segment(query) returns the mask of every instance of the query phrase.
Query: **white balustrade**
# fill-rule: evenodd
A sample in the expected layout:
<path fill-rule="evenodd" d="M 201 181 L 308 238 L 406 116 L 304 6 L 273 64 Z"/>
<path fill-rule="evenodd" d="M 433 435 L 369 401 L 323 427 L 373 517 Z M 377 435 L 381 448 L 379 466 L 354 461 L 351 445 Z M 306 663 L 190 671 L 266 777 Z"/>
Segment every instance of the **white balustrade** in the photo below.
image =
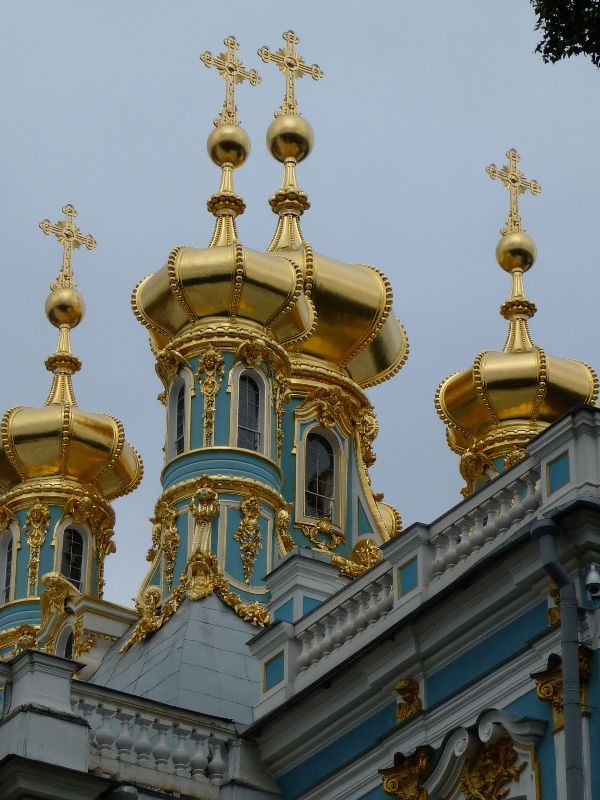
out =
<path fill-rule="evenodd" d="M 236 736 L 233 726 L 223 722 L 223 730 L 216 730 L 214 724 L 200 723 L 191 712 L 174 709 L 173 718 L 151 712 L 161 708 L 159 704 L 121 695 L 102 688 L 75 682 L 72 688 L 72 704 L 74 712 L 82 716 L 90 725 L 90 769 L 100 774 L 107 774 L 144 785 L 150 785 L 172 791 L 175 785 L 181 795 L 210 799 L 219 797 L 218 789 L 227 777 L 227 757 L 229 742 Z"/>

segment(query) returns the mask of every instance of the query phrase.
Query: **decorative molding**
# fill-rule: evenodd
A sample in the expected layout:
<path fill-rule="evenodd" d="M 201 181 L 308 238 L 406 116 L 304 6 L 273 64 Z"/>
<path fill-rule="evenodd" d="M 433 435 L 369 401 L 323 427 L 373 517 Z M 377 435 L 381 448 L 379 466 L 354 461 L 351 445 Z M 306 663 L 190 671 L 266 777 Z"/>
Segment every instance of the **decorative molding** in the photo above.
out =
<path fill-rule="evenodd" d="M 33 625 L 23 624 L 16 628 L 15 633 L 16 640 L 13 647 L 12 656 L 15 656 L 28 649 L 38 649 L 37 634 L 37 629 Z"/>
<path fill-rule="evenodd" d="M 352 397 L 338 385 L 316 388 L 306 399 L 301 408 L 302 412 L 307 413 L 311 411 L 325 428 L 329 429 L 336 426 L 347 436 L 351 434 L 354 427 L 358 407 Z"/>
<path fill-rule="evenodd" d="M 506 736 L 496 741 L 492 741 L 481 744 L 475 756 L 466 759 L 460 775 L 460 786 L 464 794 L 465 800 L 501 800 L 508 794 L 507 785 L 517 780 L 526 766 L 526 761 L 517 764 L 518 756 L 510 737 Z"/>
<path fill-rule="evenodd" d="M 429 795 L 422 785 L 422 780 L 429 768 L 433 750 L 427 746 L 418 747 L 411 755 L 405 756 L 399 752 L 395 754 L 393 767 L 380 770 L 382 777 L 384 791 L 399 800 L 428 800 Z"/>
<path fill-rule="evenodd" d="M 379 430 L 379 426 L 374 408 L 370 405 L 361 409 L 356 418 L 356 428 L 359 438 L 362 458 L 366 468 L 370 468 L 376 462 L 376 455 L 373 449 L 373 444 Z"/>
<path fill-rule="evenodd" d="M 221 353 L 210 344 L 198 357 L 198 368 L 196 376 L 200 384 L 202 394 L 204 398 L 204 434 L 205 446 L 211 446 L 214 441 L 214 430 L 216 397 L 224 374 L 224 360 Z"/>
<path fill-rule="evenodd" d="M 277 463 L 280 465 L 283 446 L 283 420 L 285 407 L 291 398 L 291 392 L 288 380 L 281 372 L 276 372 L 273 384 L 274 407 L 276 422 L 276 451 Z"/>
<path fill-rule="evenodd" d="M 417 713 L 422 710 L 422 702 L 419 696 L 419 685 L 418 681 L 410 677 L 399 679 L 394 687 L 394 691 L 399 695 L 400 699 L 396 707 L 396 719 L 398 723 L 404 722 L 412 717 Z"/>
<path fill-rule="evenodd" d="M 329 520 L 320 518 L 316 525 L 300 524 L 296 525 L 302 532 L 317 548 L 330 554 L 338 546 L 346 542 L 345 534 L 341 531 L 336 530 Z M 327 537 L 329 541 L 318 538 L 321 536 Z"/>
<path fill-rule="evenodd" d="M 260 501 L 256 494 L 245 495 L 240 504 L 241 522 L 232 539 L 240 543 L 240 555 L 243 566 L 245 582 L 249 584 L 252 577 L 257 556 L 262 544 L 259 521 L 260 509 Z"/>
<path fill-rule="evenodd" d="M 156 507 L 154 516 L 150 520 L 153 526 L 152 531 L 152 545 L 147 554 L 147 560 L 152 561 L 161 551 L 164 558 L 163 567 L 165 584 L 170 594 L 173 587 L 173 575 L 176 556 L 180 541 L 176 523 L 178 515 L 177 509 L 165 501 L 160 501 Z"/>
<path fill-rule="evenodd" d="M 86 631 L 84 628 L 83 614 L 79 613 L 76 617 L 73 627 L 73 639 L 72 656 L 73 660 L 78 660 L 84 655 L 96 644 L 97 638 L 96 633 Z"/>
<path fill-rule="evenodd" d="M 40 551 L 46 537 L 50 522 L 50 513 L 47 507 L 37 499 L 33 506 L 28 511 L 23 529 L 26 535 L 27 541 L 29 548 L 29 556 L 27 569 L 28 583 L 28 596 L 34 595 L 37 590 L 38 577 L 40 560 Z"/>
<path fill-rule="evenodd" d="M 561 731 L 564 726 L 564 708 L 562 662 L 561 657 L 552 652 L 548 658 L 547 666 L 545 670 L 530 674 L 531 678 L 535 681 L 537 697 L 541 700 L 551 703 L 553 719 L 553 734 Z M 580 644 L 579 652 L 580 703 L 582 714 L 587 710 L 587 685 L 591 676 L 591 650 Z"/>
<path fill-rule="evenodd" d="M 280 546 L 282 553 L 288 553 L 296 547 L 295 541 L 289 531 L 291 504 L 287 504 L 284 508 L 279 509 L 276 514 L 275 521 L 275 525 L 276 533 L 279 539 Z"/>
<path fill-rule="evenodd" d="M 10 524 L 16 520 L 14 513 L 3 503 L 0 502 L 0 534 L 9 530 Z"/>
<path fill-rule="evenodd" d="M 61 520 L 71 517 L 76 524 L 84 524 L 88 526 L 91 534 L 98 561 L 98 597 L 102 599 L 105 585 L 104 570 L 105 559 L 108 555 L 116 552 L 116 546 L 113 539 L 115 517 L 113 509 L 106 504 L 101 503 L 87 492 L 80 496 L 72 496 L 65 505 Z"/>

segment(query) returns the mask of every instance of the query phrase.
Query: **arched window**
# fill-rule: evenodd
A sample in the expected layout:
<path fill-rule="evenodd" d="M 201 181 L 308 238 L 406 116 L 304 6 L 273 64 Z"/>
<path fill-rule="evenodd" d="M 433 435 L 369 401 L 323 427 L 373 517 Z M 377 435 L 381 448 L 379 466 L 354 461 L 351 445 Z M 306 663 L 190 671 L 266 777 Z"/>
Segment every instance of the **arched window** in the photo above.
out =
<path fill-rule="evenodd" d="M 335 484 L 335 459 L 333 447 L 326 438 L 318 433 L 311 432 L 307 435 L 305 454 L 305 514 L 312 517 L 332 519 L 334 508 Z"/>
<path fill-rule="evenodd" d="M 83 553 L 84 547 L 82 535 L 76 530 L 72 528 L 66 528 L 63 535 L 63 540 L 61 566 L 61 572 L 80 592 L 82 587 L 83 567 Z"/>
<path fill-rule="evenodd" d="M 71 660 L 73 657 L 73 632 L 71 631 L 68 636 L 65 643 L 64 648 L 64 652 L 63 654 L 65 659 Z"/>
<path fill-rule="evenodd" d="M 4 569 L 2 577 L 2 602 L 5 603 L 10 600 L 12 571 L 13 551 L 13 539 L 12 532 L 8 531 L 7 536 L 8 540 L 5 550 Z"/>
<path fill-rule="evenodd" d="M 250 374 L 244 371 L 239 380 L 238 403 L 238 421 L 237 446 L 254 451 L 261 451 L 261 393 L 257 380 Z"/>
<path fill-rule="evenodd" d="M 175 413 L 175 454 L 178 455 L 184 451 L 185 443 L 185 385 L 182 381 L 177 394 Z"/>

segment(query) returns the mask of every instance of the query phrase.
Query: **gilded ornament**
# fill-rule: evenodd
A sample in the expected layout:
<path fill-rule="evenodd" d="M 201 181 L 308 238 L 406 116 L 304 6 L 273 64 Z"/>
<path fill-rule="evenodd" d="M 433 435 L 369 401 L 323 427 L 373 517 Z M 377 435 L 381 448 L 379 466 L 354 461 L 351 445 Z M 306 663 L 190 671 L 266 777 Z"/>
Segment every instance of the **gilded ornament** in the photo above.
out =
<path fill-rule="evenodd" d="M 296 544 L 289 530 L 291 504 L 286 504 L 283 508 L 279 509 L 276 514 L 275 523 L 276 532 L 278 536 L 284 552 L 288 553 L 296 547 Z"/>
<path fill-rule="evenodd" d="M 460 785 L 466 800 L 501 800 L 509 794 L 508 785 L 518 780 L 519 776 L 526 766 L 526 762 L 517 765 L 518 755 L 509 737 L 504 737 L 494 742 L 482 743 L 474 757 L 467 759 L 462 769 L 460 777 Z"/>
<path fill-rule="evenodd" d="M 547 669 L 530 675 L 535 680 L 537 697 L 541 700 L 551 703 L 553 719 L 554 734 L 564 728 L 564 708 L 562 662 L 560 656 L 553 653 L 549 655 Z M 591 651 L 586 646 L 579 646 L 579 655 L 580 704 L 583 714 L 587 707 L 587 685 L 591 676 Z"/>
<path fill-rule="evenodd" d="M 504 457 L 504 465 L 507 470 L 527 457 L 527 451 L 524 447 L 514 446 Z"/>
<path fill-rule="evenodd" d="M 260 512 L 260 501 L 256 495 L 252 494 L 243 498 L 240 503 L 240 510 L 241 516 L 240 525 L 232 538 L 240 543 L 240 554 L 244 572 L 245 582 L 249 584 L 251 580 L 257 556 L 262 546 L 259 518 Z"/>
<path fill-rule="evenodd" d="M 204 399 L 204 431 L 205 445 L 210 447 L 213 443 L 216 398 L 224 373 L 224 360 L 222 354 L 210 345 L 199 355 L 197 376 Z"/>
<path fill-rule="evenodd" d="M 178 374 L 181 364 L 182 358 L 175 352 L 171 350 L 164 350 L 156 357 L 155 369 L 157 374 L 163 385 L 164 389 L 158 396 L 158 400 L 166 406 L 168 389 Z"/>
<path fill-rule="evenodd" d="M 431 747 L 423 746 L 418 748 L 410 755 L 406 756 L 400 753 L 395 754 L 393 767 L 380 770 L 383 781 L 383 788 L 385 792 L 401 800 L 428 800 L 428 793 L 422 785 L 422 781 L 428 770 L 431 762 Z"/>
<path fill-rule="evenodd" d="M 197 481 L 194 495 L 188 507 L 194 518 L 197 523 L 202 526 L 210 522 L 219 512 L 220 505 L 217 492 L 210 477 L 204 476 Z"/>
<path fill-rule="evenodd" d="M 380 547 L 371 539 L 368 538 L 359 540 L 354 546 L 351 555 L 351 559 L 365 570 L 369 569 L 382 560 L 382 553 Z"/>
<path fill-rule="evenodd" d="M 41 621 L 41 628 L 44 629 L 54 614 L 64 617 L 66 610 L 66 604 L 67 600 L 79 597 L 80 593 L 76 588 L 62 573 L 56 572 L 50 572 L 44 574 L 41 578 L 41 582 L 44 588 L 40 597 Z"/>
<path fill-rule="evenodd" d="M 13 513 L 7 506 L 0 502 L 0 533 L 8 531 L 11 522 L 15 521 L 15 517 Z"/>
<path fill-rule="evenodd" d="M 284 434 L 283 433 L 283 419 L 285 411 L 285 407 L 291 398 L 291 392 L 287 378 L 282 374 L 278 372 L 275 376 L 273 387 L 274 401 L 274 406 L 276 421 L 276 451 L 278 464 L 280 463 L 282 454 Z"/>
<path fill-rule="evenodd" d="M 310 406 L 314 407 L 316 417 L 323 426 L 329 429 L 337 425 L 344 433 L 350 433 L 352 429 L 356 411 L 354 401 L 340 386 L 318 387 L 305 401 L 304 406 Z"/>
<path fill-rule="evenodd" d="M 550 598 L 554 605 L 547 609 L 547 617 L 548 625 L 554 625 L 559 623 L 561 615 L 560 608 L 560 591 L 557 585 L 553 585 L 550 589 L 549 594 Z"/>
<path fill-rule="evenodd" d="M 404 722 L 422 710 L 422 702 L 419 696 L 419 683 L 413 678 L 408 677 L 398 681 L 394 687 L 394 691 L 400 696 L 400 700 L 397 705 L 396 710 L 396 718 L 398 723 Z"/>
<path fill-rule="evenodd" d="M 335 549 L 339 545 L 345 543 L 346 539 L 345 534 L 341 531 L 336 530 L 330 521 L 326 519 L 320 519 L 316 525 L 300 524 L 297 526 L 310 541 L 318 547 L 316 548 L 329 552 Z M 325 536 L 330 541 L 324 541 L 320 536 Z"/>
<path fill-rule="evenodd" d="M 263 363 L 270 364 L 272 360 L 272 350 L 269 348 L 264 340 L 258 337 L 253 337 L 243 342 L 238 349 L 237 355 L 242 358 L 250 369 L 258 369 Z"/>
<path fill-rule="evenodd" d="M 80 496 L 74 496 L 68 500 L 65 506 L 62 519 L 71 517 L 75 523 L 87 525 L 91 533 L 97 557 L 98 569 L 98 597 L 102 599 L 105 585 L 104 570 L 105 560 L 108 555 L 116 552 L 116 547 L 113 539 L 114 533 L 113 529 L 115 518 L 114 511 L 108 506 L 101 504 L 87 492 Z"/>
<path fill-rule="evenodd" d="M 176 556 L 180 541 L 176 524 L 178 515 L 177 509 L 164 501 L 157 504 L 155 514 L 150 520 L 153 526 L 152 531 L 152 547 L 148 553 L 149 560 L 153 560 L 159 550 L 163 552 L 163 567 L 166 587 L 169 593 L 173 590 L 173 574 Z"/>
<path fill-rule="evenodd" d="M 47 235 L 54 234 L 63 248 L 63 261 L 57 281 L 51 286 L 51 290 L 64 289 L 74 289 L 76 285 L 74 281 L 72 267 L 72 251 L 83 245 L 89 250 L 96 248 L 96 242 L 91 235 L 83 235 L 75 223 L 74 220 L 78 213 L 72 205 L 68 204 L 63 207 L 62 211 L 65 216 L 63 220 L 53 224 L 47 219 L 39 223 L 40 229 Z"/>
<path fill-rule="evenodd" d="M 378 433 L 379 428 L 377 418 L 373 406 L 366 406 L 358 414 L 356 421 L 357 430 L 359 437 L 362 458 L 366 468 L 370 468 L 376 462 L 376 456 L 373 447 L 373 443 Z"/>
<path fill-rule="evenodd" d="M 130 636 L 119 650 L 121 654 L 127 652 L 134 643 L 142 641 L 149 635 L 159 629 L 163 623 L 163 615 L 160 605 L 162 593 L 159 587 L 155 586 L 150 586 L 145 589 L 140 600 L 136 600 L 136 608 L 141 617 L 136 623 Z"/>
<path fill-rule="evenodd" d="M 200 57 L 206 67 L 215 67 L 225 80 L 226 86 L 226 93 L 222 111 L 214 121 L 215 127 L 228 124 L 238 126 L 239 122 L 235 100 L 235 86 L 246 80 L 254 87 L 262 81 L 255 69 L 247 70 L 236 54 L 239 49 L 239 44 L 234 36 L 229 35 L 223 42 L 228 51 L 215 56 L 206 50 Z"/>
<path fill-rule="evenodd" d="M 295 115 L 299 114 L 295 94 L 295 81 L 305 75 L 310 75 L 315 81 L 323 78 L 323 72 L 317 64 L 307 65 L 294 47 L 299 43 L 299 39 L 293 31 L 289 30 L 282 35 L 286 45 L 274 53 L 265 46 L 258 49 L 258 54 L 265 63 L 274 62 L 285 76 L 286 82 L 286 88 L 283 102 L 279 110 L 275 113 L 276 117 L 289 114 Z"/>
<path fill-rule="evenodd" d="M 30 508 L 25 521 L 24 530 L 29 548 L 29 556 L 27 573 L 28 577 L 28 594 L 32 595 L 36 592 L 40 558 L 40 551 L 45 539 L 50 523 L 50 513 L 47 507 L 37 499 L 34 505 Z"/>
<path fill-rule="evenodd" d="M 33 626 L 26 624 L 18 626 L 15 632 L 16 640 L 13 649 L 12 656 L 15 656 L 28 649 L 38 649 L 37 636 L 37 629 Z"/>
<path fill-rule="evenodd" d="M 505 153 L 509 163 L 501 168 L 497 168 L 494 164 L 490 164 L 485 170 L 493 180 L 499 179 L 509 192 L 510 201 L 509 214 L 506 225 L 500 232 L 503 237 L 508 233 L 519 232 L 523 231 L 519 210 L 519 196 L 529 190 L 533 196 L 541 194 L 541 187 L 537 181 L 526 179 L 518 167 L 520 157 L 514 148 Z"/>
<path fill-rule="evenodd" d="M 84 630 L 83 614 L 78 614 L 73 625 L 73 641 L 72 656 L 73 660 L 78 660 L 90 650 L 95 645 L 97 638 L 95 633 Z"/>
<path fill-rule="evenodd" d="M 213 593 L 219 584 L 219 577 L 218 558 L 211 552 L 198 548 L 189 559 L 189 583 L 187 589 L 187 596 L 192 600 L 197 601 Z"/>

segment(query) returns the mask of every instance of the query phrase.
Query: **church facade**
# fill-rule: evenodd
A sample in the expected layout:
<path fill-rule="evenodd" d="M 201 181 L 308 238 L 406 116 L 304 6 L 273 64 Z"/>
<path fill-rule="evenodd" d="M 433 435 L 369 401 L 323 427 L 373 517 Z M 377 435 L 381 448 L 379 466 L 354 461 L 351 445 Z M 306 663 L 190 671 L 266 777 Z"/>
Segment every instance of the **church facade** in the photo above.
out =
<path fill-rule="evenodd" d="M 0 427 L 0 681 L 4 687 L 0 735 L 0 797 L 5 798 L 197 798 L 201 800 L 375 800 L 576 800 L 600 797 L 598 695 L 600 670 L 596 596 L 585 587 L 589 568 L 600 559 L 600 426 L 596 372 L 581 361 L 554 357 L 535 344 L 528 326 L 537 306 L 525 295 L 524 274 L 535 264 L 536 245 L 523 228 L 518 201 L 524 193 L 539 194 L 541 186 L 521 173 L 517 151 L 508 150 L 506 166 L 486 168 L 509 192 L 509 214 L 495 252 L 499 265 L 510 277 L 509 297 L 500 307 L 508 332 L 502 350 L 480 352 L 469 368 L 442 381 L 434 400 L 465 482 L 462 501 L 435 521 L 403 529 L 400 515 L 370 484 L 378 419 L 365 391 L 394 377 L 408 359 L 408 337 L 393 311 L 392 287 L 380 269 L 321 256 L 303 236 L 300 220 L 311 204 L 298 182 L 299 165 L 312 151 L 313 128 L 298 112 L 296 79 L 324 75 L 298 55 L 296 34 L 288 30 L 278 51 L 263 46 L 257 54 L 285 76 L 285 96 L 266 135 L 270 152 L 283 168 L 282 184 L 269 201 L 276 218 L 272 240 L 263 251 L 242 244 L 235 224 L 246 203 L 235 191 L 234 176 L 250 154 L 250 142 L 239 121 L 234 90 L 245 81 L 256 87 L 261 78 L 242 64 L 232 35 L 219 56 L 206 51 L 200 59 L 226 79 L 225 101 L 206 144 L 221 181 L 206 205 L 216 221 L 208 247 L 174 246 L 163 267 L 140 281 L 132 293 L 132 311 L 149 336 L 166 417 L 162 490 L 151 513 L 147 572 L 131 609 L 105 599 L 104 559 L 115 552 L 113 500 L 134 490 L 143 476 L 142 462 L 117 418 L 78 408 L 72 379 L 82 366 L 71 347 L 71 335 L 86 311 L 72 271 L 76 251 L 96 245 L 75 223 L 76 209 L 67 204 L 60 221 L 39 223 L 63 248 L 63 264 L 46 302 L 46 316 L 59 332 L 56 350 L 46 361 L 52 382 L 45 405 L 7 410 Z"/>

